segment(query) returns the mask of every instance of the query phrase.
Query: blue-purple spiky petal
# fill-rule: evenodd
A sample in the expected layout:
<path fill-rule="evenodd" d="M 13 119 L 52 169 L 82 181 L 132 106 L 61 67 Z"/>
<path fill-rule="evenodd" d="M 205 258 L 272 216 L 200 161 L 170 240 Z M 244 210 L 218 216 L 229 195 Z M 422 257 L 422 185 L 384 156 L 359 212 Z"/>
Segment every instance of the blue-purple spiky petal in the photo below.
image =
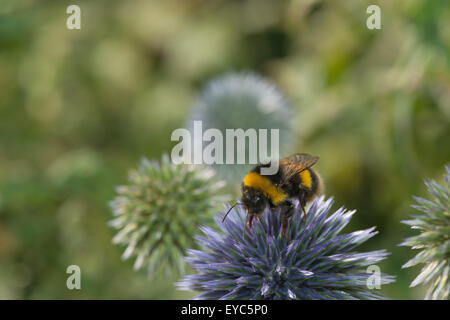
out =
<path fill-rule="evenodd" d="M 312 203 L 307 213 L 306 223 L 302 218 L 300 210 L 291 218 L 287 234 L 292 241 L 287 240 L 281 233 L 281 220 L 278 211 L 267 209 L 259 219 L 255 219 L 252 230 L 244 230 L 246 217 L 243 209 L 234 209 L 223 224 L 221 215 L 215 217 L 220 233 L 208 227 L 201 227 L 204 236 L 196 238 L 201 250 L 188 250 L 186 260 L 199 274 L 185 276 L 177 285 L 183 290 L 190 290 L 202 292 L 196 299 L 378 299 L 382 297 L 375 289 L 369 289 L 367 283 L 371 273 L 366 272 L 366 267 L 378 263 L 389 254 L 383 250 L 368 252 L 356 252 L 352 250 L 378 233 L 371 228 L 346 234 L 338 234 L 349 222 L 355 211 L 347 211 L 343 207 L 331 213 L 332 200 L 320 197 Z M 395 278 L 381 273 L 380 285 L 393 282 Z"/>

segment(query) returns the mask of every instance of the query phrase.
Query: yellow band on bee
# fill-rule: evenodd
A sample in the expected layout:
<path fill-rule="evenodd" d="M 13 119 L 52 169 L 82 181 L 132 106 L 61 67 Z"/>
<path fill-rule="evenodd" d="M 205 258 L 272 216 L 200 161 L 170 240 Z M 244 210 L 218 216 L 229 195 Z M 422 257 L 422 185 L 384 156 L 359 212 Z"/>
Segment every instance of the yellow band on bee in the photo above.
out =
<path fill-rule="evenodd" d="M 250 172 L 245 176 L 243 181 L 244 185 L 253 188 L 262 192 L 268 197 L 275 206 L 287 198 L 287 194 L 282 191 L 283 190 L 278 190 L 275 186 L 268 178 L 261 175 L 255 172 Z"/>
<path fill-rule="evenodd" d="M 312 182 L 312 180 L 310 172 L 307 170 L 305 170 L 299 173 L 301 180 L 301 184 L 305 185 L 306 187 L 311 188 Z"/>

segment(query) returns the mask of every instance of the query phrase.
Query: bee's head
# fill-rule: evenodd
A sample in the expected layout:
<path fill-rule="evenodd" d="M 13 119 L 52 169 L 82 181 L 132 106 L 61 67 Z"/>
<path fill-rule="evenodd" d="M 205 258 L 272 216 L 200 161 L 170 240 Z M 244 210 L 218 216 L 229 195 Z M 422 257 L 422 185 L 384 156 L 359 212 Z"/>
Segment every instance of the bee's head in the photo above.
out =
<path fill-rule="evenodd" d="M 255 216 L 262 214 L 268 203 L 267 197 L 263 193 L 258 190 L 254 188 L 243 185 L 242 188 L 242 203 L 246 209 L 248 214 Z"/>

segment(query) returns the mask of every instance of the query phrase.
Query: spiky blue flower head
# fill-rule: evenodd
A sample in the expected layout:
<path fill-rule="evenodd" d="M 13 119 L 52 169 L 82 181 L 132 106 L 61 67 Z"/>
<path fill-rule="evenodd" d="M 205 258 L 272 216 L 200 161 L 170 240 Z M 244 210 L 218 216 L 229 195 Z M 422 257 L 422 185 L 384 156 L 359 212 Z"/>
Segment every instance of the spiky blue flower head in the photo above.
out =
<path fill-rule="evenodd" d="M 251 232 L 247 229 L 244 236 L 245 212 L 241 209 L 235 209 L 222 224 L 220 215 L 216 217 L 216 222 L 221 229 L 221 233 L 207 227 L 201 227 L 205 236 L 197 238 L 201 250 L 189 250 L 186 259 L 199 273 L 185 276 L 177 285 L 183 290 L 190 290 L 202 292 L 196 299 L 375 299 L 383 297 L 373 289 L 369 289 L 368 282 L 371 275 L 365 268 L 382 260 L 389 254 L 383 250 L 364 252 L 356 252 L 352 250 L 376 234 L 373 228 L 340 235 L 341 230 L 347 225 L 355 211 L 347 211 L 343 207 L 330 214 L 333 200 L 320 197 L 313 202 L 308 211 L 306 221 L 302 219 L 300 211 L 295 213 L 290 222 L 288 229 L 289 242 L 281 233 L 281 221 L 278 212 L 266 210 L 259 220 L 255 221 Z M 380 286 L 394 281 L 393 277 L 380 273 Z"/>
<path fill-rule="evenodd" d="M 271 129 L 279 129 L 279 152 L 282 156 L 288 153 L 293 141 L 293 112 L 287 97 L 270 81 L 252 72 L 243 72 L 229 73 L 209 81 L 194 102 L 188 117 L 187 125 L 192 135 L 194 131 L 194 121 L 201 121 L 203 131 L 210 129 L 218 129 L 226 140 L 226 129 L 255 129 L 259 133 L 259 129 L 267 129 L 267 148 L 270 154 L 272 139 Z M 223 153 L 223 164 L 216 164 L 212 167 L 218 172 L 221 178 L 231 181 L 241 180 L 243 174 L 249 170 L 252 166 L 247 159 L 245 164 L 238 164 L 237 154 L 244 155 L 249 160 L 249 143 L 247 142 L 244 149 L 239 149 L 236 142 L 234 146 L 234 164 L 226 164 L 226 156 L 232 157 L 225 149 Z M 258 163 L 266 159 L 257 159 Z"/>
<path fill-rule="evenodd" d="M 430 284 L 426 294 L 425 299 L 441 300 L 447 300 L 450 295 L 450 165 L 448 165 L 444 176 L 445 184 L 443 186 L 432 180 L 429 180 L 425 182 L 433 199 L 431 201 L 418 197 L 414 197 L 418 205 L 411 206 L 421 212 L 421 214 L 412 215 L 413 219 L 404 221 L 405 224 L 410 225 L 412 229 L 419 229 L 421 234 L 405 239 L 400 245 L 413 247 L 411 249 L 422 249 L 419 253 L 402 267 L 405 268 L 420 264 L 424 264 L 424 266 L 419 274 L 411 284 L 412 287 L 422 284 Z"/>
<path fill-rule="evenodd" d="M 136 170 L 131 170 L 129 176 L 129 184 L 117 187 L 117 195 L 110 204 L 115 217 L 109 224 L 118 231 L 113 239 L 114 243 L 126 246 L 122 259 L 136 258 L 134 266 L 135 270 L 143 268 L 147 268 L 149 275 L 158 269 L 163 270 L 168 274 L 172 272 L 184 273 L 185 263 L 183 259 L 184 250 L 195 245 L 194 237 L 199 226 L 212 222 L 213 214 L 228 197 L 219 192 L 224 183 L 215 179 L 213 170 L 204 168 L 174 164 L 170 160 L 168 156 L 164 154 L 161 162 L 148 160 L 144 158 Z"/>

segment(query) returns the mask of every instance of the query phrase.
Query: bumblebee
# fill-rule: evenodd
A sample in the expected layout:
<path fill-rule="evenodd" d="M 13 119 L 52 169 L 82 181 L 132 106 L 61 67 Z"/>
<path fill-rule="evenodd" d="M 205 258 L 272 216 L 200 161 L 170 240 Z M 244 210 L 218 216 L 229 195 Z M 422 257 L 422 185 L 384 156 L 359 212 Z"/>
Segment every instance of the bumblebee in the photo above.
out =
<path fill-rule="evenodd" d="M 242 196 L 241 203 L 235 203 L 226 214 L 223 219 L 223 222 L 232 208 L 236 205 L 242 205 L 246 209 L 248 220 L 246 224 L 251 231 L 254 218 L 260 216 L 268 206 L 271 209 L 279 208 L 280 210 L 282 225 L 282 234 L 287 238 L 286 232 L 289 220 L 297 208 L 300 204 L 303 214 L 304 221 L 306 218 L 306 213 L 305 208 L 306 204 L 312 200 L 321 192 L 322 184 L 320 176 L 311 167 L 318 161 L 319 157 L 303 153 L 299 153 L 283 159 L 279 160 L 279 168 L 277 173 L 272 175 L 261 175 L 261 168 L 270 166 L 270 163 L 258 165 L 251 171 L 245 175 L 241 187 Z"/>

